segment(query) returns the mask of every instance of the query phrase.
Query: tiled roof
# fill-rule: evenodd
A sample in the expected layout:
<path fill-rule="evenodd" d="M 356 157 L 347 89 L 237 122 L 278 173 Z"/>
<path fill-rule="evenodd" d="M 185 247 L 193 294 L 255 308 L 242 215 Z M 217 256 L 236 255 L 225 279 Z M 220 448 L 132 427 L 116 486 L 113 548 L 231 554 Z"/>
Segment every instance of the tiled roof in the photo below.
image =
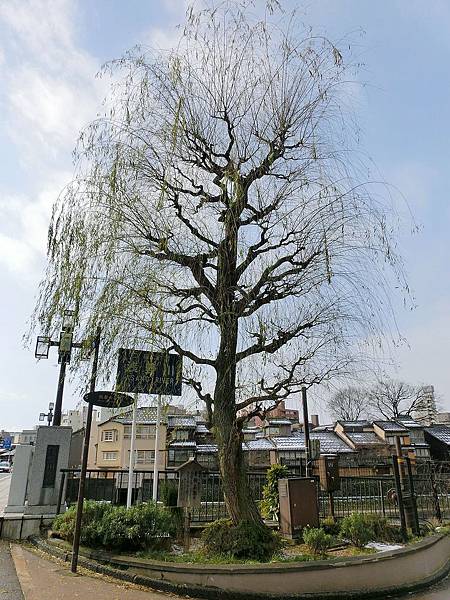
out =
<path fill-rule="evenodd" d="M 269 426 L 286 425 L 292 425 L 292 423 L 290 420 L 286 419 L 281 419 L 283 418 L 277 419 L 271 418 L 268 422 Z"/>
<path fill-rule="evenodd" d="M 205 424 L 201 423 L 196 425 L 196 433 L 208 434 L 209 432 L 209 431 Z"/>
<path fill-rule="evenodd" d="M 356 452 L 351 448 L 333 431 L 318 429 L 320 430 L 315 429 L 310 432 L 310 438 L 320 440 L 320 446 L 321 454 L 353 453 Z M 303 442 L 304 438 L 304 432 L 295 432 L 293 437 L 300 438 Z"/>
<path fill-rule="evenodd" d="M 294 436 L 290 437 L 276 437 L 270 438 L 272 442 L 278 450 L 300 450 L 305 451 L 305 445 L 304 440 L 299 436 Z"/>
<path fill-rule="evenodd" d="M 351 421 L 339 420 L 338 423 L 340 423 L 344 428 L 344 430 L 351 430 L 349 429 L 357 430 L 361 430 L 361 432 L 363 428 L 371 427 L 371 423 L 367 420 L 359 420 Z"/>
<path fill-rule="evenodd" d="M 196 442 L 194 441 L 174 441 L 169 444 L 169 448 L 176 448 L 180 447 L 189 448 L 196 448 L 197 446 Z"/>
<path fill-rule="evenodd" d="M 419 423 L 410 417 L 400 417 L 396 419 L 397 422 L 401 424 L 408 429 L 423 428 L 423 425 Z"/>
<path fill-rule="evenodd" d="M 136 423 L 141 424 L 156 424 L 156 413 L 157 411 L 156 407 L 142 407 L 137 409 Z M 111 418 L 110 421 L 118 422 L 124 424 L 132 424 L 132 411 L 128 411 Z M 162 417 L 160 421 L 165 422 L 164 417 Z"/>
<path fill-rule="evenodd" d="M 310 439 L 316 439 L 320 440 L 320 448 L 321 454 L 331 454 L 350 453 L 354 453 L 354 450 L 347 445 L 335 432 L 331 431 L 317 431 L 315 430 L 310 433 Z"/>
<path fill-rule="evenodd" d="M 194 416 L 186 415 L 174 415 L 172 416 L 168 416 L 167 419 L 168 427 L 173 428 L 177 427 L 180 428 L 186 428 L 195 429 L 197 425 L 196 420 Z"/>
<path fill-rule="evenodd" d="M 357 445 L 375 445 L 384 444 L 383 440 L 382 440 L 373 432 L 346 432 L 347 437 Z"/>
<path fill-rule="evenodd" d="M 450 446 L 450 427 L 442 424 L 442 425 L 437 424 L 426 428 L 425 431 L 441 442 Z"/>
<path fill-rule="evenodd" d="M 325 425 L 321 425 L 314 427 L 314 432 L 320 432 L 329 431 L 333 431 L 334 429 L 334 424 L 323 424 Z"/>
<path fill-rule="evenodd" d="M 267 438 L 259 438 L 254 440 L 250 440 L 243 443 L 243 450 L 270 450 L 275 448 L 274 444 Z"/>
<path fill-rule="evenodd" d="M 381 420 L 377 420 L 379 421 L 374 421 L 374 425 L 376 425 L 383 430 L 389 432 L 400 432 L 398 433 L 406 432 L 408 431 L 406 427 L 400 423 L 399 423 L 395 421 Z"/>
<path fill-rule="evenodd" d="M 215 444 L 197 444 L 197 453 L 217 453 L 219 447 Z"/>

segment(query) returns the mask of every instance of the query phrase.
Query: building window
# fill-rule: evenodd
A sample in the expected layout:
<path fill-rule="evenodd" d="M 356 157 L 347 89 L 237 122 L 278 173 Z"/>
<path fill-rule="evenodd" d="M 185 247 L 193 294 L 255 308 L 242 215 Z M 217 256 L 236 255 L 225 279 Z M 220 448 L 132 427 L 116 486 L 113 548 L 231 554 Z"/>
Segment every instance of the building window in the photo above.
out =
<path fill-rule="evenodd" d="M 305 455 L 303 451 L 278 451 L 278 457 L 281 464 L 289 466 L 301 466 L 301 460 Z"/>
<path fill-rule="evenodd" d="M 102 432 L 102 441 L 107 442 L 113 442 L 117 441 L 117 430 L 107 430 Z"/>
<path fill-rule="evenodd" d="M 189 437 L 189 434 L 187 430 L 184 430 L 178 429 L 174 431 L 174 439 L 181 441 L 188 441 Z"/>
<path fill-rule="evenodd" d="M 265 450 L 250 450 L 249 453 L 249 463 L 253 465 L 261 465 L 266 466 L 270 465 L 270 458 L 269 451 Z"/>
<path fill-rule="evenodd" d="M 136 439 L 146 439 L 155 438 L 156 430 L 155 426 L 147 425 L 137 425 L 136 430 Z M 132 429 L 131 425 L 126 425 L 124 428 L 124 438 L 131 438 L 131 433 Z"/>
<path fill-rule="evenodd" d="M 103 454 L 103 460 L 108 461 L 112 461 L 117 460 L 118 454 L 118 452 L 116 451 L 104 451 Z"/>
<path fill-rule="evenodd" d="M 136 464 L 143 464 L 154 463 L 155 455 L 155 451 L 153 450 L 138 450 L 137 453 L 136 460 Z"/>
<path fill-rule="evenodd" d="M 178 466 L 183 464 L 189 460 L 189 458 L 194 457 L 194 451 L 190 449 L 169 449 L 168 454 L 168 466 Z"/>

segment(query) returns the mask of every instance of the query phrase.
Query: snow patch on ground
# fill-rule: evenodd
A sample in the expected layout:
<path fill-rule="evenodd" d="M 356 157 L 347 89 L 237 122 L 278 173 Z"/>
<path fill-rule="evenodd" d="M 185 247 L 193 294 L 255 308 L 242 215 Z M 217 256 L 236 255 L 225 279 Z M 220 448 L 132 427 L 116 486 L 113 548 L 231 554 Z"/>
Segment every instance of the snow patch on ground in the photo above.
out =
<path fill-rule="evenodd" d="M 376 550 L 377 552 L 386 551 L 390 551 L 400 549 L 404 547 L 403 545 L 395 544 L 390 544 L 378 542 L 371 542 L 366 545 L 367 548 L 371 548 Z"/>

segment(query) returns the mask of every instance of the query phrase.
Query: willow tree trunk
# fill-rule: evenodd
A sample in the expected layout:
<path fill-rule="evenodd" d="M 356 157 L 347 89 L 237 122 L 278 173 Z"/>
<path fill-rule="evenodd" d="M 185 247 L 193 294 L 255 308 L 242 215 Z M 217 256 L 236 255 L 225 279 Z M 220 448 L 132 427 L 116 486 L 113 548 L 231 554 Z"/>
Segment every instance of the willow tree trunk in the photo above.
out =
<path fill-rule="evenodd" d="M 233 319 L 229 317 L 224 325 L 219 355 L 220 359 L 217 369 L 217 376 L 214 400 L 214 429 L 218 447 L 219 466 L 221 475 L 225 501 L 229 515 L 235 524 L 241 521 L 249 521 L 263 525 L 261 517 L 251 493 L 247 475 L 247 467 L 245 463 L 242 447 L 243 438 L 241 425 L 237 423 L 235 405 L 236 364 L 235 360 L 237 337 L 237 322 L 233 323 Z"/>

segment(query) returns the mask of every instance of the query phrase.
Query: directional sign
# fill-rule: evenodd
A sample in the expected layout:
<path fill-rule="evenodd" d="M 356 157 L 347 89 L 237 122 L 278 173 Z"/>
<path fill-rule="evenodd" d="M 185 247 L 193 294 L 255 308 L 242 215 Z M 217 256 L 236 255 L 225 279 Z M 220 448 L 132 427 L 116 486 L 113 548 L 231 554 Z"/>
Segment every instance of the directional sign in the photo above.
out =
<path fill-rule="evenodd" d="M 182 390 L 182 356 L 161 352 L 151 352 L 128 349 L 119 349 L 119 356 L 116 383 L 116 388 L 120 391 L 135 393 L 181 396 Z"/>
<path fill-rule="evenodd" d="M 111 391 L 93 391 L 95 392 L 90 392 L 84 395 L 84 400 L 89 403 L 93 404 L 95 406 L 111 408 L 118 408 L 128 406 L 134 402 L 133 398 L 125 394 L 120 393 Z"/>

